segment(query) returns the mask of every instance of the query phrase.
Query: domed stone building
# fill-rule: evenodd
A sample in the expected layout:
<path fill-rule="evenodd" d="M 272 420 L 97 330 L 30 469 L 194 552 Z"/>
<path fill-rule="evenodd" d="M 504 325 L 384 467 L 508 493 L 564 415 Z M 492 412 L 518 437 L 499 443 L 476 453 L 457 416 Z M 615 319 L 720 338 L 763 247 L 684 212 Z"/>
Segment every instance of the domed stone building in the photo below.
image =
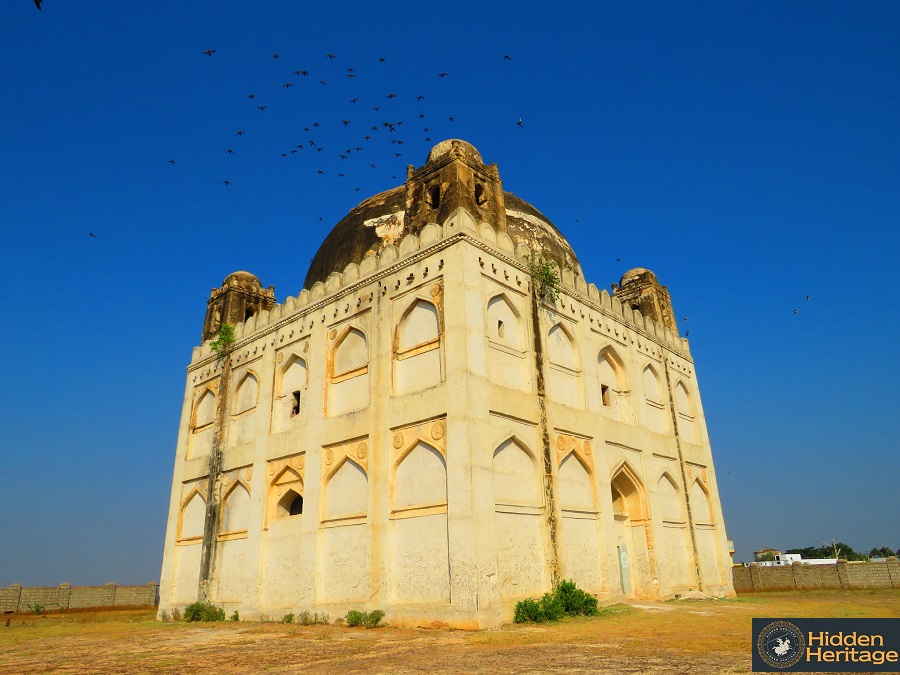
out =
<path fill-rule="evenodd" d="M 384 609 L 390 622 L 404 626 L 439 620 L 460 627 L 490 627 L 511 619 L 516 600 L 542 595 L 561 579 L 571 579 L 606 603 L 631 598 L 668 598 L 693 590 L 716 596 L 733 596 L 729 554 L 707 431 L 688 341 L 678 335 L 669 294 L 648 269 L 631 269 L 609 293 L 585 282 L 576 254 L 558 229 L 535 207 L 502 188 L 498 170 L 465 141 L 449 140 L 436 145 L 421 168 L 409 167 L 406 184 L 365 200 L 336 225 L 313 258 L 302 293 L 281 303 L 249 272 L 236 272 L 210 294 L 202 338 L 189 365 L 174 473 L 160 591 L 160 613 L 204 598 L 248 618 L 316 610 L 337 618 L 350 609 Z M 551 261 L 561 270 L 559 296 L 531 279 L 536 262 Z M 236 340 L 225 360 L 209 344 L 222 323 L 236 323 Z"/>

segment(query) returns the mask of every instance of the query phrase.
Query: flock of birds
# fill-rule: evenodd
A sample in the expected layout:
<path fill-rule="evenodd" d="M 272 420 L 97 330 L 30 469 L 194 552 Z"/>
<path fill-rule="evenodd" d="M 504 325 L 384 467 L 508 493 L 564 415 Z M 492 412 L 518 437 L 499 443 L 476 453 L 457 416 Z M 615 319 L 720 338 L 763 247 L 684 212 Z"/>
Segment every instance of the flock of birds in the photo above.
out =
<path fill-rule="evenodd" d="M 392 174 L 390 180 L 397 180 L 398 164 L 411 142 L 435 143 L 440 139 L 436 126 L 440 125 L 442 131 L 457 118 L 452 114 L 436 113 L 424 93 L 404 95 L 391 87 L 385 87 L 384 93 L 376 96 L 371 93 L 379 73 L 367 73 L 371 76 L 366 89 L 355 84 L 357 79 L 366 77 L 354 66 L 340 66 L 336 54 L 329 52 L 322 57 L 324 61 L 316 74 L 304 68 L 283 72 L 278 88 L 290 91 L 296 87 L 304 89 L 302 96 L 303 112 L 309 116 L 305 122 L 298 123 L 294 139 L 272 153 L 283 160 L 298 156 L 307 158 L 309 175 L 351 180 L 363 171 L 385 171 Z M 255 89 L 244 94 L 246 102 L 261 114 L 268 115 L 272 109 L 293 104 L 290 100 L 276 96 L 274 82 L 264 89 Z M 331 88 L 342 92 L 351 91 L 339 114 L 316 112 L 318 98 Z M 233 140 L 226 143 L 222 151 L 227 156 L 239 155 L 253 132 L 253 126 L 242 126 L 234 130 Z M 215 58 L 218 50 L 210 48 L 199 53 L 207 58 Z M 436 81 L 442 82 L 450 76 L 450 72 L 435 72 Z M 227 187 L 233 184 L 232 176 L 221 176 L 221 184 Z M 376 59 L 375 68 L 384 68 L 387 60 L 383 56 Z M 500 54 L 502 61 L 512 61 L 511 54 Z M 280 61 L 282 57 L 276 51 L 271 57 L 273 61 Z M 341 78 L 340 86 L 333 87 L 335 77 Z M 177 159 L 169 158 L 165 162 L 175 166 Z M 515 125 L 525 128 L 520 116 Z M 357 181 L 356 192 L 362 190 Z"/>

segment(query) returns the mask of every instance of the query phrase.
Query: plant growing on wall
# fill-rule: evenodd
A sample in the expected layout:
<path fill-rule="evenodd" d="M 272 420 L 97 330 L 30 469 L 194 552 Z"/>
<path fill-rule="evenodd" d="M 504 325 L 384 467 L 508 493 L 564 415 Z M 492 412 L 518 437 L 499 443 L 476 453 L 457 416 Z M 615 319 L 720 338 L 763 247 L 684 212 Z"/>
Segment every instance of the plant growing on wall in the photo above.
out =
<path fill-rule="evenodd" d="M 234 326 L 227 323 L 222 323 L 216 335 L 216 339 L 209 344 L 212 350 L 217 353 L 220 358 L 223 358 L 228 352 L 236 340 L 235 335 Z"/>
<path fill-rule="evenodd" d="M 534 253 L 527 258 L 528 272 L 538 296 L 546 301 L 556 302 L 560 294 L 560 271 L 556 262 L 546 259 L 539 253 Z"/>

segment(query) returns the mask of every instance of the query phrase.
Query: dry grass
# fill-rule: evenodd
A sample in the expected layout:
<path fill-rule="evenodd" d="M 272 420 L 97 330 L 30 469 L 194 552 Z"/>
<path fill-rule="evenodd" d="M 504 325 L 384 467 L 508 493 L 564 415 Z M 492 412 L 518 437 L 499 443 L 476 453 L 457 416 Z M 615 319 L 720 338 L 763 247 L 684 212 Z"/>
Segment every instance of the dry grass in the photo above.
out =
<path fill-rule="evenodd" d="M 213 672 L 217 675 L 270 672 L 275 673 L 505 673 L 750 673 L 752 617 L 900 617 L 900 589 L 876 591 L 748 594 L 731 601 L 640 602 L 606 608 L 600 617 L 574 619 L 551 625 L 510 625 L 491 631 L 469 632 L 438 629 L 352 629 L 336 626 L 302 626 L 271 623 L 157 624 L 150 609 L 12 615 L 9 629 L 0 622 L 0 673 L 160 673 Z"/>

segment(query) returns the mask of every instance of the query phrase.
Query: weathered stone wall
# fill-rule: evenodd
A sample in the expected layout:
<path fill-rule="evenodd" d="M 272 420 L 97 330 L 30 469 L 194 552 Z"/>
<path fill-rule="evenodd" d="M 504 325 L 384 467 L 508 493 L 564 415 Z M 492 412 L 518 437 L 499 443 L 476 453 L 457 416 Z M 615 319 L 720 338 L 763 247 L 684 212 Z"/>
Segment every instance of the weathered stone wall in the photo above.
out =
<path fill-rule="evenodd" d="M 19 611 L 29 611 L 29 606 L 42 605 L 48 610 L 109 607 L 118 606 L 156 606 L 158 602 L 158 584 L 154 582 L 140 586 L 121 586 L 111 583 L 101 586 L 72 586 L 66 583 L 55 587 L 22 587 L 16 584 L 0 589 L 0 613 L 7 613 Z"/>
<path fill-rule="evenodd" d="M 777 567 L 759 566 L 737 567 L 733 569 L 734 590 L 738 593 L 792 590 L 900 588 L 900 561 L 888 561 L 883 563 L 853 563 L 830 565 L 796 565 Z"/>

